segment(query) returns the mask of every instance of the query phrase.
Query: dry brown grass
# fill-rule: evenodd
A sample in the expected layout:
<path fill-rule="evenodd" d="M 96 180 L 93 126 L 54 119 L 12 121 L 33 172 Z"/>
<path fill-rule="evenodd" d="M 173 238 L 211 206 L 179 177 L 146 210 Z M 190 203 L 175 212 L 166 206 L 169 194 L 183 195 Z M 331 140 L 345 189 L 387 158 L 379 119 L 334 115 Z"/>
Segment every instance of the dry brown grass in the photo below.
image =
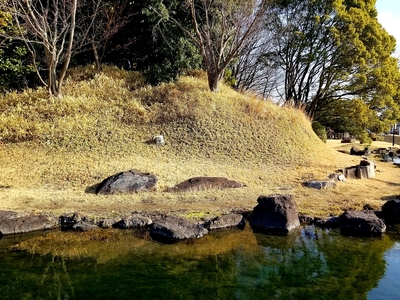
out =
<path fill-rule="evenodd" d="M 354 208 L 361 209 L 366 203 L 378 209 L 387 197 L 399 194 L 398 168 L 386 163 L 377 162 L 379 171 L 376 179 L 339 183 L 336 189 L 319 191 L 303 187 L 302 182 L 311 179 L 323 179 L 335 170 L 358 163 L 360 159 L 336 151 L 335 147 L 348 147 L 352 145 L 323 144 L 312 131 L 310 123 L 301 111 L 258 100 L 254 95 L 240 94 L 223 85 L 218 93 L 209 92 L 203 76 L 181 78 L 178 82 L 156 86 L 145 86 L 139 74 L 107 67 L 101 75 L 86 69 L 73 70 L 66 84 L 64 99 L 47 99 L 42 89 L 16 94 L 10 94 L 0 100 L 0 176 L 0 209 L 35 212 L 44 212 L 55 215 L 75 211 L 94 216 L 108 216 L 128 214 L 133 211 L 154 213 L 161 212 L 198 218 L 216 215 L 235 210 L 249 210 L 255 207 L 257 196 L 274 193 L 293 193 L 302 213 L 321 216 L 340 213 L 343 209 Z M 92 193 L 92 187 L 108 176 L 132 168 L 156 174 L 159 179 L 157 191 L 123 195 L 97 196 Z M 244 183 L 247 188 L 179 194 L 167 193 L 167 188 L 194 176 L 222 176 Z M 161 133 L 168 143 L 162 147 L 146 144 L 147 140 Z"/>

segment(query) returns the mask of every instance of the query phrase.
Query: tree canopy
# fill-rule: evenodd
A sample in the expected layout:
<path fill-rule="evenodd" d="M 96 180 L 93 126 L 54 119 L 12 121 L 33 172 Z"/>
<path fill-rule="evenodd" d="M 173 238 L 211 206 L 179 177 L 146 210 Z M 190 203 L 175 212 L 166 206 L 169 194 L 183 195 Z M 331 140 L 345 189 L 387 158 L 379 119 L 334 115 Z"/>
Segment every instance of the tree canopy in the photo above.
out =
<path fill-rule="evenodd" d="M 203 60 L 204 67 L 207 73 L 209 88 L 213 91 L 218 91 L 218 82 L 222 79 L 225 70 L 230 62 L 234 59 L 238 57 L 245 47 L 247 42 L 252 39 L 260 31 L 264 21 L 265 13 L 268 8 L 268 1 L 264 0 L 239 0 L 235 1 L 227 0 L 185 0 L 185 4 L 190 12 L 191 17 L 192 27 L 188 28 L 168 10 L 162 1 L 158 2 L 158 7 L 153 7 L 153 11 L 157 13 L 160 19 L 159 24 L 163 23 L 172 23 L 179 27 L 185 34 L 190 39 L 196 44 Z"/>
<path fill-rule="evenodd" d="M 395 39 L 387 33 L 377 20 L 376 0 L 237 0 L 143 0 L 139 1 L 119 0 L 94 0 L 81 2 L 76 14 L 77 0 L 35 1 L 0 0 L 1 9 L 0 14 L 0 59 L 0 67 L 12 76 L 20 76 L 21 82 L 35 65 L 37 73 L 53 95 L 61 95 L 61 87 L 70 59 L 75 66 L 95 62 L 99 70 L 102 63 L 111 63 L 127 69 L 141 71 L 151 84 L 172 80 L 187 70 L 201 68 L 207 72 L 209 89 L 218 91 L 218 82 L 223 78 L 228 78 L 233 87 L 242 90 L 250 89 L 263 97 L 272 97 L 282 102 L 304 109 L 310 118 L 327 126 L 352 107 L 359 111 L 369 110 L 368 122 L 362 122 L 358 126 L 382 128 L 382 124 L 398 119 L 400 74 L 397 59 L 392 56 L 396 45 Z M 33 64 L 25 60 L 27 51 L 33 55 Z M 0 84 L 11 85 L 4 75 Z M 18 39 L 26 44 L 17 44 Z"/>
<path fill-rule="evenodd" d="M 284 102 L 289 102 L 299 107 L 304 107 L 311 118 L 318 118 L 329 106 L 331 102 L 341 99 L 353 99 L 358 97 L 375 108 L 384 109 L 393 104 L 393 96 L 397 86 L 398 69 L 396 61 L 391 55 L 395 48 L 395 39 L 384 30 L 377 20 L 377 14 L 374 1 L 320 0 L 292 0 L 290 1 L 280 1 L 274 8 L 275 16 L 268 25 L 275 35 L 273 50 L 264 54 L 274 65 L 278 67 L 282 75 L 282 83 L 277 86 L 277 94 L 282 97 Z"/>

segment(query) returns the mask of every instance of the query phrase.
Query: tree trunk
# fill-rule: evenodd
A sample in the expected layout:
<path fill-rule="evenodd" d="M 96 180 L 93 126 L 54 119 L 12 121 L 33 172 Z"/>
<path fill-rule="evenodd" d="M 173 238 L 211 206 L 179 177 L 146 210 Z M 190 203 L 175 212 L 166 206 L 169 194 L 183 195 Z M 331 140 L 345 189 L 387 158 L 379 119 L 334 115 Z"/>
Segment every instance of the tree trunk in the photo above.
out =
<path fill-rule="evenodd" d="M 320 98 L 319 95 L 315 95 L 310 104 L 307 112 L 308 116 L 311 120 L 311 122 L 314 118 L 317 111 Z"/>
<path fill-rule="evenodd" d="M 222 73 L 220 72 L 214 72 L 208 69 L 207 71 L 208 83 L 209 87 L 212 92 L 217 92 L 218 90 L 218 88 L 219 82 L 222 76 Z"/>
<path fill-rule="evenodd" d="M 101 71 L 101 65 L 100 60 L 96 46 L 94 41 L 92 39 L 91 44 L 92 48 L 94 56 L 94 57 L 96 68 L 99 71 Z"/>
<path fill-rule="evenodd" d="M 57 83 L 57 64 L 56 51 L 53 49 L 46 49 L 45 51 L 47 67 L 48 69 L 48 74 L 47 87 L 50 94 L 51 95 L 58 97 L 60 96 L 60 92 Z"/>

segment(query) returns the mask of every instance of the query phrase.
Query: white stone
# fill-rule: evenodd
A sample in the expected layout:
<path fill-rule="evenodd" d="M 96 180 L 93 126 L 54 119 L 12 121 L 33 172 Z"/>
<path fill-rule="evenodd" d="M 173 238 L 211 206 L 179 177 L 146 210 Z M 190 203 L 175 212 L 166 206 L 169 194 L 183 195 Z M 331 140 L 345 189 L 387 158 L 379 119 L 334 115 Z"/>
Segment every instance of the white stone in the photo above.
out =
<path fill-rule="evenodd" d="M 165 141 L 163 135 L 157 135 L 159 136 L 155 136 L 154 135 L 153 140 L 155 143 L 155 144 L 160 145 L 164 145 L 165 143 Z"/>

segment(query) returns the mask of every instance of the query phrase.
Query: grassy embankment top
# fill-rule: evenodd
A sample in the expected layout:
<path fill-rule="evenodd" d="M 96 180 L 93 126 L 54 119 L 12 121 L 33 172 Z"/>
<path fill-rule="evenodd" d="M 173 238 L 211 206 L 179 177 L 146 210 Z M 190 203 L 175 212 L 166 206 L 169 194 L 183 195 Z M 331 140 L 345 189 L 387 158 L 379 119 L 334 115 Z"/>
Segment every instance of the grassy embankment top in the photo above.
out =
<path fill-rule="evenodd" d="M 209 92 L 204 74 L 182 77 L 178 82 L 147 87 L 140 74 L 107 67 L 99 74 L 90 68 L 72 69 L 65 85 L 63 98 L 49 98 L 45 89 L 40 89 L 8 94 L 0 100 L 0 209 L 6 209 L 59 214 L 74 211 L 95 215 L 127 214 L 133 211 L 160 212 L 196 217 L 219 214 L 233 210 L 246 210 L 255 206 L 257 197 L 262 194 L 281 193 L 293 194 L 302 213 L 321 215 L 340 212 L 343 208 L 358 208 L 368 203 L 378 208 L 383 201 L 377 196 L 362 199 L 356 189 L 366 191 L 361 182 L 345 183 L 333 190 L 315 191 L 303 187 L 301 183 L 307 179 L 325 179 L 326 175 L 338 169 L 354 164 L 358 159 L 333 151 L 318 139 L 312 130 L 309 120 L 298 110 L 278 106 L 267 101 L 261 101 L 252 95 L 239 93 L 222 84 L 218 93 Z M 92 187 L 108 176 L 132 168 L 156 174 L 159 179 L 158 190 L 128 195 L 95 196 Z M 244 183 L 247 187 L 239 189 L 180 194 L 167 193 L 166 189 L 193 176 L 221 176 Z M 163 147 L 147 144 L 152 136 L 163 134 L 167 143 Z"/>

